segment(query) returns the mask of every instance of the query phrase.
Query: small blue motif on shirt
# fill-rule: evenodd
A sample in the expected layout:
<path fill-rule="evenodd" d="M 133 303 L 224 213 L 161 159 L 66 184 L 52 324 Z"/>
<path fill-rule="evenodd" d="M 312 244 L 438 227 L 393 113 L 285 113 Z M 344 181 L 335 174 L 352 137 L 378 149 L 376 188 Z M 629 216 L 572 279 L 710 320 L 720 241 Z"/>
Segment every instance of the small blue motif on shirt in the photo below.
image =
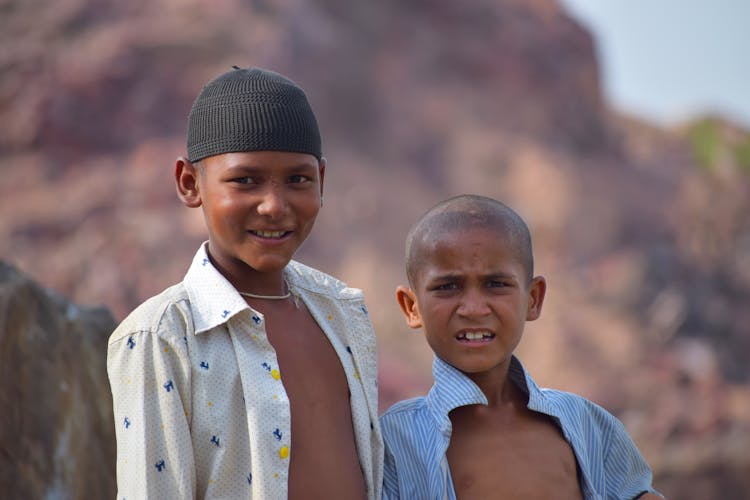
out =
<path fill-rule="evenodd" d="M 232 312 L 228 310 L 224 310 L 222 314 L 222 315 L 223 318 L 227 318 L 231 313 Z"/>
<path fill-rule="evenodd" d="M 261 319 L 261 318 L 256 315 L 254 315 L 253 314 L 252 319 L 256 324 L 260 324 L 262 320 Z"/>
<path fill-rule="evenodd" d="M 346 349 L 348 353 L 352 354 L 352 350 L 351 350 L 350 346 L 346 346 Z"/>
<path fill-rule="evenodd" d="M 367 315 L 368 314 L 368 310 L 367 310 L 366 306 L 362 306 L 361 309 L 363 312 L 363 313 Z"/>
<path fill-rule="evenodd" d="M 126 429 L 130 427 L 131 423 L 131 422 L 128 417 L 125 417 L 124 420 L 124 425 Z"/>
<path fill-rule="evenodd" d="M 165 461 L 162 459 L 156 463 L 155 462 L 155 466 L 159 472 L 161 472 L 166 468 L 165 465 Z"/>
<path fill-rule="evenodd" d="M 211 439 L 210 441 L 216 446 L 219 447 L 220 445 L 220 441 L 218 437 L 214 435 Z"/>
<path fill-rule="evenodd" d="M 209 364 L 205 361 L 201 361 L 200 364 L 200 368 L 205 369 L 203 370 L 208 370 L 209 368 Z"/>
<path fill-rule="evenodd" d="M 209 259 L 205 258 L 202 261 L 202 266 L 206 266 L 209 262 Z"/>
<path fill-rule="evenodd" d="M 250 472 L 247 477 L 247 481 L 250 486 L 252 483 L 252 475 Z"/>
<path fill-rule="evenodd" d="M 127 343 L 128 347 L 132 350 L 135 346 L 136 344 L 132 336 L 128 338 Z"/>
<path fill-rule="evenodd" d="M 171 391 L 174 387 L 173 381 L 172 380 L 168 380 L 163 386 L 166 390 L 167 392 L 171 392 Z"/>
<path fill-rule="evenodd" d="M 278 440 L 280 441 L 282 437 L 282 434 L 278 428 L 276 428 L 273 432 L 274 437 Z"/>
<path fill-rule="evenodd" d="M 272 369 L 270 365 L 268 363 L 264 362 L 263 362 L 261 366 L 266 369 L 266 370 L 270 372 Z"/>

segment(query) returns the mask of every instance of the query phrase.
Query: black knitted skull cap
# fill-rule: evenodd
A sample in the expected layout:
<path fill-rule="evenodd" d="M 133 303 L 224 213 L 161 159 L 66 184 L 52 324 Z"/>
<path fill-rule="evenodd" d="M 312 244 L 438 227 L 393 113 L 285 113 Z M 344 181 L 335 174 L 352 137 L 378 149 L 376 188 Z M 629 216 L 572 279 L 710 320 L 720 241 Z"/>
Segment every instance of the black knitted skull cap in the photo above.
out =
<path fill-rule="evenodd" d="M 275 72 L 256 67 L 244 69 L 236 66 L 231 70 L 215 78 L 204 87 L 196 98 L 189 115 L 187 137 L 188 160 L 195 163 L 207 157 L 230 152 L 275 151 L 306 153 L 321 159 L 321 141 L 317 122 L 303 89 L 289 79 Z"/>

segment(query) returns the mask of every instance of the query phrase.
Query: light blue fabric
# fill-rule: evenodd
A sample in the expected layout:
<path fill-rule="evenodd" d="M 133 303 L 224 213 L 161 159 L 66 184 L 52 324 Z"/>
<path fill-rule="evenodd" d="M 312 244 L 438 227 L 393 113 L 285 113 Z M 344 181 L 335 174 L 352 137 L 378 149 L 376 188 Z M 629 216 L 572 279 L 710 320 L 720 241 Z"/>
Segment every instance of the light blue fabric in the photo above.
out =
<path fill-rule="evenodd" d="M 385 444 L 384 499 L 420 500 L 425 499 L 452 500 L 456 497 L 446 457 L 452 429 L 448 412 L 460 406 L 476 404 L 487 404 L 487 399 L 479 387 L 463 373 L 436 356 L 432 367 L 435 383 L 426 397 L 415 398 L 397 403 L 380 417 L 381 427 Z M 510 380 L 529 397 L 527 408 L 550 416 L 559 424 L 565 437 L 572 447 L 580 469 L 579 483 L 585 499 L 632 499 L 645 492 L 657 493 L 652 486 L 652 472 L 620 421 L 598 405 L 579 396 L 561 391 L 539 388 L 527 373 L 518 359 L 513 356 L 509 372 Z"/>

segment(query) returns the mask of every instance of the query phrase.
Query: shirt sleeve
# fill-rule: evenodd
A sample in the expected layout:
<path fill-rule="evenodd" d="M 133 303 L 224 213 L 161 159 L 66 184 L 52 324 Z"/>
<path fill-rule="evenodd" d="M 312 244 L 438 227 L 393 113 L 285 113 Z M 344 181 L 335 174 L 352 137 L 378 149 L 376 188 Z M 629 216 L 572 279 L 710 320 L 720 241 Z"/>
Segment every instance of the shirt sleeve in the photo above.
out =
<path fill-rule="evenodd" d="M 606 417 L 608 421 L 608 435 L 605 440 L 604 464 L 607 488 L 607 498 L 634 499 L 647 492 L 661 495 L 652 487 L 652 471 L 641 454 L 622 423 L 615 417 L 607 413 Z"/>
<path fill-rule="evenodd" d="M 117 447 L 117 474 L 118 498 L 154 498 L 195 499 L 195 471 L 190 428 L 191 408 L 189 380 L 190 367 L 185 342 L 175 341 L 171 342 L 151 332 L 136 332 L 111 341 L 108 350 L 107 366 L 113 398 Z"/>

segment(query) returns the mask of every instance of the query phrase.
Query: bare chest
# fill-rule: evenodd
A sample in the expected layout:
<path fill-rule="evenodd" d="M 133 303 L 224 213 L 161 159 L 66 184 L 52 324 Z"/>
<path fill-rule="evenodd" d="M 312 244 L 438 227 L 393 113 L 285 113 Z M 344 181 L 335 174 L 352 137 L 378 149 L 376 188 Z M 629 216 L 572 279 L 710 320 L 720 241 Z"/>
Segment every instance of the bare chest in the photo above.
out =
<path fill-rule="evenodd" d="M 530 412 L 525 419 L 517 420 L 512 426 L 506 422 L 478 421 L 472 418 L 452 417 L 454 428 L 447 455 L 456 494 L 460 500 L 473 499 L 512 498 L 524 499 L 541 498 L 572 499 L 580 500 L 582 496 L 578 481 L 577 465 L 572 449 L 554 423 L 544 416 Z"/>
<path fill-rule="evenodd" d="M 282 382 L 289 399 L 291 414 L 291 446 L 289 472 L 289 499 L 342 498 L 362 498 L 364 494 L 364 481 L 356 449 L 348 383 L 344 366 L 330 341 L 304 306 L 296 308 L 265 313 L 267 335 L 276 352 Z"/>
<path fill-rule="evenodd" d="M 330 404 L 339 401 L 348 401 L 348 386 L 344 368 L 333 346 L 318 324 L 304 306 L 300 304 L 299 308 L 289 308 L 285 310 L 264 312 L 266 319 L 266 330 L 269 340 L 275 349 L 284 386 L 292 403 L 300 406 L 322 403 Z"/>

